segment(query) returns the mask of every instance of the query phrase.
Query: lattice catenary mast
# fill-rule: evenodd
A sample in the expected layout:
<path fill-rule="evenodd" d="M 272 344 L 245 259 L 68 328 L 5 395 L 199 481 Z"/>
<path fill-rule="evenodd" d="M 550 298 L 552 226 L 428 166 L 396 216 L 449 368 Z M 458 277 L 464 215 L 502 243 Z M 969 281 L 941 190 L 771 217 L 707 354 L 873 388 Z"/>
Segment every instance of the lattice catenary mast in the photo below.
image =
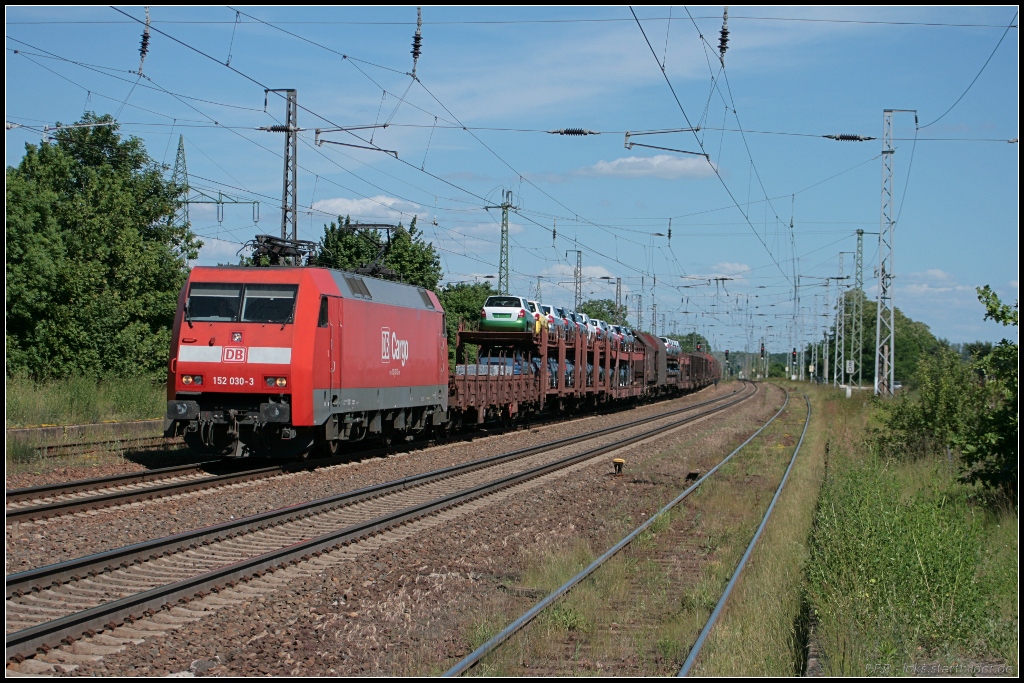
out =
<path fill-rule="evenodd" d="M 894 362 L 895 337 L 893 280 L 894 276 L 894 233 L 895 221 L 893 215 L 893 158 L 895 151 L 893 145 L 892 116 L 898 112 L 915 113 L 915 126 L 917 122 L 916 110 L 885 109 L 883 113 L 883 123 L 881 213 L 879 237 L 878 291 L 876 329 L 874 395 L 892 396 L 895 373 Z"/>

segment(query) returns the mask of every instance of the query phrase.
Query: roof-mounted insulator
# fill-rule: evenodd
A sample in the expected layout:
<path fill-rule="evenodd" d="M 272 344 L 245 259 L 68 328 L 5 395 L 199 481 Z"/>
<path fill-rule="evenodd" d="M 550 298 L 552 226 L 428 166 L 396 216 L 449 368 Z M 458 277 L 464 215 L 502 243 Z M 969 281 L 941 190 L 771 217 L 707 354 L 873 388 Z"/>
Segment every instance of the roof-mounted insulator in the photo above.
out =
<path fill-rule="evenodd" d="M 421 7 L 417 7 L 417 28 L 413 37 L 412 48 L 411 53 L 414 59 L 412 71 L 412 76 L 415 78 L 418 59 L 421 55 L 422 39 L 422 22 Z"/>
<path fill-rule="evenodd" d="M 729 37 L 728 20 L 728 6 L 724 6 L 723 23 L 720 33 L 719 49 L 720 53 L 720 60 L 724 62 L 724 56 L 728 48 Z"/>
<path fill-rule="evenodd" d="M 601 133 L 598 132 L 580 128 L 566 128 L 562 129 L 548 131 L 549 134 L 555 134 L 573 136 L 598 135 Z"/>
<path fill-rule="evenodd" d="M 141 75 L 143 70 L 143 64 L 149 50 L 150 34 L 150 21 L 149 6 L 145 6 L 145 12 L 146 16 L 145 25 L 140 44 L 140 63 L 138 71 L 138 74 Z"/>
<path fill-rule="evenodd" d="M 877 138 L 851 134 L 837 134 L 835 135 L 824 135 L 825 138 L 840 141 L 855 141 L 859 142 L 875 140 Z"/>

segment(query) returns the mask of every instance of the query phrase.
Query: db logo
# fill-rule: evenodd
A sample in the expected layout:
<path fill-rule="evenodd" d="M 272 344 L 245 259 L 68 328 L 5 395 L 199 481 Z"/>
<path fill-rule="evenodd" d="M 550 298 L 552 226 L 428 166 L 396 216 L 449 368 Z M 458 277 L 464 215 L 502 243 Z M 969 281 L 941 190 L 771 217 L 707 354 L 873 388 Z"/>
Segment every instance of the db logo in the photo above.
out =
<path fill-rule="evenodd" d="M 408 360 L 409 352 L 409 347 L 408 340 L 399 340 L 396 333 L 385 327 L 381 329 L 381 358 L 383 363 L 389 363 L 393 360 L 400 361 L 403 368 Z"/>
<path fill-rule="evenodd" d="M 222 362 L 237 362 L 242 363 L 246 362 L 246 347 L 224 347 L 222 354 Z"/>

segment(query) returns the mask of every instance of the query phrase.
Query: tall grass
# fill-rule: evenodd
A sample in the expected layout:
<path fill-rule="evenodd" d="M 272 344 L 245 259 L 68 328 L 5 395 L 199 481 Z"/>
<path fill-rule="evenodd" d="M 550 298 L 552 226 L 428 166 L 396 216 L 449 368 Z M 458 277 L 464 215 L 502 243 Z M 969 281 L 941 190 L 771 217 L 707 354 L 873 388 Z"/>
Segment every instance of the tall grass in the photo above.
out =
<path fill-rule="evenodd" d="M 166 409 L 166 391 L 164 385 L 144 378 L 124 378 L 110 377 L 99 380 L 89 377 L 76 377 L 40 383 L 22 376 L 7 377 L 6 396 L 6 424 L 7 428 L 46 425 L 64 425 L 157 418 L 162 416 Z"/>
<path fill-rule="evenodd" d="M 908 665 L 961 658 L 1016 659 L 1016 513 L 994 513 L 976 503 L 971 489 L 957 482 L 945 467 L 926 462 L 896 464 L 867 455 L 836 459 L 824 487 L 816 519 L 807 574 L 808 594 L 819 623 L 817 632 L 827 674 L 899 674 Z"/>

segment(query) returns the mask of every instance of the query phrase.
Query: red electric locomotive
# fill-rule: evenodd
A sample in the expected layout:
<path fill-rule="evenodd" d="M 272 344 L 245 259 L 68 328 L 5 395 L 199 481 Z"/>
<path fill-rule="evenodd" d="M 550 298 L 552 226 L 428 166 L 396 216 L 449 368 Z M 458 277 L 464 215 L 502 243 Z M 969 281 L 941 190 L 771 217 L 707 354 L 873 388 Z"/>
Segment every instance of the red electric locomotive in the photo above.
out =
<path fill-rule="evenodd" d="M 309 452 L 315 445 L 329 454 L 336 453 L 342 440 L 359 440 L 371 433 L 385 440 L 445 424 L 448 404 L 448 352 L 443 309 L 433 292 L 417 287 L 325 268 L 251 267 L 194 267 L 179 297 L 170 355 L 165 435 L 182 435 L 191 448 L 216 454 L 236 456 L 264 453 L 287 456 Z"/>

